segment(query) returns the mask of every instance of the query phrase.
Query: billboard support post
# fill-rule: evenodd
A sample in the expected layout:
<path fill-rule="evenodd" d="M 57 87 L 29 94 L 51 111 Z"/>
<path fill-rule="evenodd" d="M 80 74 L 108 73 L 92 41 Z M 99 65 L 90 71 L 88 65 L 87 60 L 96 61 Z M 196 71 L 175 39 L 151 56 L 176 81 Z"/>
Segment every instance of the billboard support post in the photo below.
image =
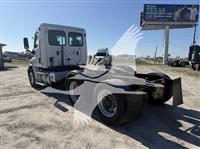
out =
<path fill-rule="evenodd" d="M 170 27 L 169 26 L 165 26 L 164 35 L 165 35 L 164 40 L 164 48 L 165 52 L 164 50 L 163 64 L 166 65 L 167 65 L 168 60 L 168 56 L 169 42 L 169 37 Z"/>
<path fill-rule="evenodd" d="M 196 43 L 196 40 L 195 42 L 196 36 L 196 26 L 197 28 L 196 24 L 194 30 L 193 43 L 193 47 Z"/>

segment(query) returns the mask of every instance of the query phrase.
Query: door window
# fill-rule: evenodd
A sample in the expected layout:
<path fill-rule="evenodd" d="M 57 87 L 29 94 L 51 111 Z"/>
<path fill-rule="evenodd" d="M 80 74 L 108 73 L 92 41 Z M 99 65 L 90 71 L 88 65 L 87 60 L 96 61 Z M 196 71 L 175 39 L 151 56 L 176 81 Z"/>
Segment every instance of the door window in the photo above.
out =
<path fill-rule="evenodd" d="M 48 33 L 48 37 L 49 43 L 50 45 L 61 46 L 65 46 L 66 44 L 66 39 L 65 32 L 63 31 L 53 30 L 49 30 Z"/>
<path fill-rule="evenodd" d="M 74 46 L 78 47 L 83 46 L 83 35 L 81 33 L 73 32 L 69 32 L 68 37 L 68 41 L 70 46 Z"/>
<path fill-rule="evenodd" d="M 39 47 L 39 33 L 37 32 L 35 33 L 34 42 L 34 49 Z"/>

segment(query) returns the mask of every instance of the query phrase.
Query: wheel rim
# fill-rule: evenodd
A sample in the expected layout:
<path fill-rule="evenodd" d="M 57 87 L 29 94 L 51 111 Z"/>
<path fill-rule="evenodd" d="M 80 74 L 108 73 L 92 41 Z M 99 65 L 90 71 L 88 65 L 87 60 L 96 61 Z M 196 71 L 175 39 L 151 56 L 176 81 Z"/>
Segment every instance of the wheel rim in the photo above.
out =
<path fill-rule="evenodd" d="M 108 117 L 112 117 L 116 114 L 117 110 L 117 101 L 116 99 L 110 91 L 106 90 L 101 90 L 98 95 L 98 98 L 97 96 L 99 110 L 100 110 L 102 114 Z"/>
<path fill-rule="evenodd" d="M 183 68 L 185 65 L 185 63 L 182 62 L 181 65 Z"/>
<path fill-rule="evenodd" d="M 33 85 L 35 81 L 34 78 L 34 76 L 32 72 L 29 72 L 29 79 L 31 84 Z"/>
<path fill-rule="evenodd" d="M 176 62 L 174 62 L 173 61 L 172 66 L 176 66 Z"/>
<path fill-rule="evenodd" d="M 74 91 L 77 87 L 78 89 L 79 84 L 75 81 L 72 81 L 69 86 L 69 89 L 70 97 L 74 103 L 75 102 L 78 100 L 78 96 L 77 95 L 76 96 Z"/>

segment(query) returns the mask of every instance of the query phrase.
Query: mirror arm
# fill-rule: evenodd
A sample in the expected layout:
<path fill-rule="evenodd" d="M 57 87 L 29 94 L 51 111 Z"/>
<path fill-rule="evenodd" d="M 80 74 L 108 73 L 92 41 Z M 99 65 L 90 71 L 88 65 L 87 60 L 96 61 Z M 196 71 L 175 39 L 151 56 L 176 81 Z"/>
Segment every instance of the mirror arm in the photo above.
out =
<path fill-rule="evenodd" d="M 32 56 L 34 55 L 30 50 L 26 50 L 26 54 L 27 53 Z"/>

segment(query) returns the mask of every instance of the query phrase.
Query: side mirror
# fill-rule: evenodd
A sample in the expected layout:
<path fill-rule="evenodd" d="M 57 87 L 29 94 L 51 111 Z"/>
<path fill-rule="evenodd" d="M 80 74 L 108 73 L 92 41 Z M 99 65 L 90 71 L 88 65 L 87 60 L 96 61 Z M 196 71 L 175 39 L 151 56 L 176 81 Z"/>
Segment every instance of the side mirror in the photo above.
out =
<path fill-rule="evenodd" d="M 24 49 L 28 50 L 29 49 L 29 45 L 28 38 L 24 38 L 23 40 L 24 44 Z"/>
<path fill-rule="evenodd" d="M 30 53 L 35 54 L 35 50 L 31 50 L 33 51 Z"/>

